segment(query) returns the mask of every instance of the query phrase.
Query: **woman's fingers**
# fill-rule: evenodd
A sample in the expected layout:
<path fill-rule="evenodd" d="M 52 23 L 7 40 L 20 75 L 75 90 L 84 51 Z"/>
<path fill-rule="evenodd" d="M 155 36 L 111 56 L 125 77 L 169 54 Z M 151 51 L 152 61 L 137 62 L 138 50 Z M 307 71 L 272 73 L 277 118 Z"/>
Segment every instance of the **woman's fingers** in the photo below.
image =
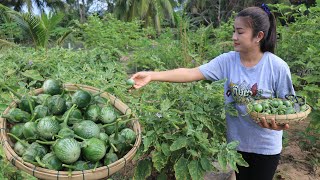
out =
<path fill-rule="evenodd" d="M 135 74 L 130 78 L 133 79 L 135 82 L 136 83 L 132 86 L 136 89 L 138 89 L 144 86 L 150 82 L 151 80 L 151 78 L 149 74 L 145 72 L 139 72 Z"/>
<path fill-rule="evenodd" d="M 279 130 L 279 128 L 277 124 L 276 123 L 274 117 L 273 119 L 272 117 L 271 121 L 270 125 L 271 123 L 271 128 L 275 130 Z"/>
<path fill-rule="evenodd" d="M 266 120 L 263 116 L 260 121 L 259 125 L 264 128 L 270 128 L 269 122 L 268 124 Z"/>
<path fill-rule="evenodd" d="M 259 126 L 263 127 L 261 128 L 266 128 L 274 130 L 285 130 L 289 129 L 289 124 L 278 125 L 275 120 L 274 118 L 270 119 L 270 123 L 268 123 L 266 119 L 263 116 L 260 121 Z"/>

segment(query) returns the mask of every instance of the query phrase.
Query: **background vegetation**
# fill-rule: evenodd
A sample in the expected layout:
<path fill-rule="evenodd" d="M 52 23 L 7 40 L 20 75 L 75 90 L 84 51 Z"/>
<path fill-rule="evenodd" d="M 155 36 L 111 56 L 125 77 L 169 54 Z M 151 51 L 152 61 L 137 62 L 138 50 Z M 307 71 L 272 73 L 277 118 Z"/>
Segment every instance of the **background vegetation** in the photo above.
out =
<path fill-rule="evenodd" d="M 139 91 L 129 91 L 125 87 L 125 80 L 134 72 L 144 70 L 162 70 L 180 67 L 195 67 L 208 61 L 216 56 L 233 49 L 231 39 L 233 28 L 233 14 L 245 6 L 258 5 L 263 1 L 211 1 L 207 0 L 169 1 L 133 1 L 129 0 L 105 1 L 109 8 L 93 12 L 89 10 L 94 1 L 53 1 L 35 0 L 33 4 L 29 0 L 3 1 L 0 5 L 0 78 L 23 94 L 33 88 L 39 88 L 46 78 L 56 78 L 65 82 L 86 84 L 106 89 L 131 107 L 140 118 L 143 128 L 143 143 L 136 158 L 138 162 L 134 175 L 136 179 L 144 179 L 148 177 L 187 179 L 201 179 L 205 171 L 211 171 L 217 168 L 210 165 L 209 161 L 217 161 L 221 167 L 229 166 L 236 170 L 236 163 L 246 165 L 235 151 L 236 142 L 227 144 L 224 136 L 225 128 L 223 99 L 221 95 L 223 82 L 210 83 L 205 81 L 185 84 L 153 83 Z M 309 156 L 311 166 L 319 167 L 320 101 L 320 46 L 319 42 L 320 36 L 320 1 L 273 1 L 265 1 L 277 16 L 278 22 L 279 42 L 275 53 L 288 63 L 293 74 L 294 85 L 297 93 L 306 97 L 313 109 L 309 126 L 301 134 L 300 146 L 305 150 L 312 152 Z M 16 169 L 6 159 L 0 147 L 1 162 L 0 167 L 0 179 L 33 179 L 32 177 Z M 11 94 L 0 88 L 0 111 L 4 110 L 12 99 Z M 40 9 L 41 15 L 34 14 L 34 9 Z M 22 11 L 23 5 L 27 6 L 26 11 Z"/>

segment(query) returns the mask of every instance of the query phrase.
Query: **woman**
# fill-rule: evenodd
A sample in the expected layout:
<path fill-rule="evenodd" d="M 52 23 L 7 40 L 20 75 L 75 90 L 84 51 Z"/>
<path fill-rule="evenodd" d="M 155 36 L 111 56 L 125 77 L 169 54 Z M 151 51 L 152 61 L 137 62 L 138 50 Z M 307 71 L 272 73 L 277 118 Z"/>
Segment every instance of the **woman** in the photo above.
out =
<path fill-rule="evenodd" d="M 189 82 L 208 79 L 214 81 L 222 79 L 227 79 L 225 86 L 225 103 L 229 103 L 233 102 L 240 114 L 246 114 L 245 109 L 245 104 L 249 101 L 253 99 L 276 97 L 284 98 L 286 94 L 293 94 L 294 91 L 291 78 L 291 74 L 287 63 L 273 53 L 276 45 L 276 24 L 274 16 L 269 10 L 267 6 L 263 5 L 262 7 L 250 7 L 243 10 L 236 16 L 234 24 L 234 32 L 232 37 L 234 44 L 234 51 L 222 54 L 207 63 L 195 68 L 182 68 L 159 72 L 138 72 L 131 77 L 135 82 L 134 88 L 138 89 L 146 85 L 152 81 L 177 82 Z M 236 175 L 237 180 L 272 180 L 280 158 L 280 153 L 282 149 L 282 131 L 289 128 L 288 124 L 282 126 L 278 126 L 273 119 L 268 124 L 264 118 L 257 124 L 247 115 L 234 117 L 227 113 L 227 137 L 228 141 L 239 141 L 238 151 L 248 163 L 250 167 L 242 167 L 238 166 L 239 171 Z"/>

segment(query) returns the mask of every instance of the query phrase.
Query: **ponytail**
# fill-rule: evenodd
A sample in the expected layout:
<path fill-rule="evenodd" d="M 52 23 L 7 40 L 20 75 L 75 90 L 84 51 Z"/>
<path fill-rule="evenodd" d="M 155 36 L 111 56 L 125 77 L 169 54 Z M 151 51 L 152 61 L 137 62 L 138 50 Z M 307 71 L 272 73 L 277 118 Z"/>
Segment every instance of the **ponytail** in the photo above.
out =
<path fill-rule="evenodd" d="M 268 16 L 269 18 L 270 26 L 267 34 L 265 34 L 265 40 L 261 42 L 261 51 L 264 52 L 268 51 L 274 53 L 277 39 L 276 26 L 276 20 L 274 14 L 270 12 L 269 8 L 264 4 L 262 4 L 261 8 L 266 12 Z M 267 12 L 265 9 L 266 6 L 267 10 Z"/>

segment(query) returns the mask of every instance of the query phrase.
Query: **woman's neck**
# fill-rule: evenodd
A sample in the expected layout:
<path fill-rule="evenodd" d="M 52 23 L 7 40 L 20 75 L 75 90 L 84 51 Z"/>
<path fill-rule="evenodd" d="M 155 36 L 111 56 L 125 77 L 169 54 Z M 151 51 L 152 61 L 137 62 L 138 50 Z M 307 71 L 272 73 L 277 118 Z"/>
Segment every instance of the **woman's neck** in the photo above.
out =
<path fill-rule="evenodd" d="M 249 53 L 251 52 L 245 53 L 240 53 L 240 59 L 242 64 L 246 67 L 252 67 L 259 63 L 261 59 L 262 58 L 264 53 L 260 51 L 259 52 L 255 52 Z"/>

